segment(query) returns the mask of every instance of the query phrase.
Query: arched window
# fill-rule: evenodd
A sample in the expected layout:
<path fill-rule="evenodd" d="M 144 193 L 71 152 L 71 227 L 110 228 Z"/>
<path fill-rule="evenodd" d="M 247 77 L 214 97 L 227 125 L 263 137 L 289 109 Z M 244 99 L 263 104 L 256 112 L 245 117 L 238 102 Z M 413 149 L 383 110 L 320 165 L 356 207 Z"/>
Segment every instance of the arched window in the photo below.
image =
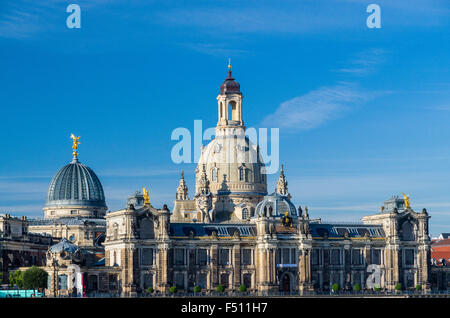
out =
<path fill-rule="evenodd" d="M 402 236 L 403 240 L 408 241 L 414 241 L 415 239 L 414 227 L 413 224 L 408 221 L 405 221 L 402 225 L 401 230 L 402 228 Z"/>
<path fill-rule="evenodd" d="M 242 211 L 242 217 L 244 220 L 250 218 L 250 214 L 248 209 L 246 208 L 245 207 Z"/>
<path fill-rule="evenodd" d="M 212 180 L 213 182 L 217 182 L 217 168 L 213 167 L 215 168 L 212 168 L 212 173 L 211 171 L 212 176 Z"/>
<path fill-rule="evenodd" d="M 248 182 L 248 169 L 244 167 L 240 167 L 239 170 L 239 180 L 241 181 Z"/>
<path fill-rule="evenodd" d="M 238 120 L 237 107 L 236 102 L 234 101 L 230 101 L 228 105 L 228 119 L 231 120 L 236 121 Z"/>

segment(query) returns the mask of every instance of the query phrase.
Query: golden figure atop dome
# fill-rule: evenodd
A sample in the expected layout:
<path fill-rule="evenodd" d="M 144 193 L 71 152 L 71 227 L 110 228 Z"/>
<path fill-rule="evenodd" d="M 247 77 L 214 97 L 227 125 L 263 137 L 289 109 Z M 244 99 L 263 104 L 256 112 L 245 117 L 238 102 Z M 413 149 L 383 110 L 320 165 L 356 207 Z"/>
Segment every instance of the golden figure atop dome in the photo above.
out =
<path fill-rule="evenodd" d="M 76 158 L 78 154 L 77 149 L 78 149 L 78 145 L 82 143 L 79 142 L 79 140 L 81 136 L 75 137 L 76 136 L 72 133 L 70 137 L 73 141 L 73 145 L 72 146 L 73 150 L 73 154 L 74 158 Z"/>
<path fill-rule="evenodd" d="M 231 58 L 229 58 L 229 62 L 228 67 L 229 71 L 231 71 Z"/>
<path fill-rule="evenodd" d="M 409 195 L 405 195 L 403 192 L 404 203 L 405 205 L 405 209 L 411 208 L 410 207 L 410 202 Z"/>
<path fill-rule="evenodd" d="M 149 190 L 148 190 L 144 187 L 141 189 L 143 190 L 144 204 L 148 204 L 150 203 L 149 198 Z"/>

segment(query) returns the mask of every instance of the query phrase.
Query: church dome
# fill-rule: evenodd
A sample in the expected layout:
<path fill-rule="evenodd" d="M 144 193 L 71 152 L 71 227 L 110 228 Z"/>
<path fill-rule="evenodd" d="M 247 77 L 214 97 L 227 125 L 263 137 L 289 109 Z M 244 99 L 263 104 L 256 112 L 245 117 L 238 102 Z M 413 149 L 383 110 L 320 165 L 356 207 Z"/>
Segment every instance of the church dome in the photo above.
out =
<path fill-rule="evenodd" d="M 284 196 L 277 193 L 272 193 L 272 194 L 265 196 L 263 200 L 256 206 L 255 216 L 280 217 L 284 216 L 284 212 L 288 212 L 289 216 L 294 217 L 298 217 L 297 211 L 293 203 L 289 200 L 287 196 Z"/>
<path fill-rule="evenodd" d="M 61 168 L 56 174 L 51 181 L 48 191 L 46 203 L 46 207 L 80 206 L 106 208 L 104 193 L 101 183 L 96 174 L 88 167 L 82 164 L 74 157 L 73 161 L 69 164 Z"/>
<path fill-rule="evenodd" d="M 203 148 L 197 167 L 197 175 L 204 170 L 208 179 L 211 192 L 214 193 L 230 194 L 235 193 L 250 193 L 258 195 L 263 195 L 267 194 L 267 185 L 264 170 L 264 164 L 257 146 L 252 143 L 247 136 L 236 137 L 239 132 L 228 134 L 218 134 L 207 146 Z"/>

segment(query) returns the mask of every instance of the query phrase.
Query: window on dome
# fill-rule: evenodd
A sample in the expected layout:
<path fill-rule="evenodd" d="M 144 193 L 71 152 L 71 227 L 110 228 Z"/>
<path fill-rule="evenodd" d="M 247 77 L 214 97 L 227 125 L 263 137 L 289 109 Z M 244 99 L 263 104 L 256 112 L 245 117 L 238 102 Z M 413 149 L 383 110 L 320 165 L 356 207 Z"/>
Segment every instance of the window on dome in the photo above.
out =
<path fill-rule="evenodd" d="M 78 214 L 77 210 L 71 210 L 70 213 L 72 215 Z"/>
<path fill-rule="evenodd" d="M 213 182 L 217 182 L 217 168 L 213 168 L 212 171 L 212 180 Z"/>
<path fill-rule="evenodd" d="M 245 179 L 245 169 L 241 167 L 239 169 L 239 179 L 240 181 L 244 181 Z"/>
<path fill-rule="evenodd" d="M 246 208 L 245 207 L 242 211 L 242 217 L 244 220 L 250 218 L 250 214 L 248 209 Z"/>

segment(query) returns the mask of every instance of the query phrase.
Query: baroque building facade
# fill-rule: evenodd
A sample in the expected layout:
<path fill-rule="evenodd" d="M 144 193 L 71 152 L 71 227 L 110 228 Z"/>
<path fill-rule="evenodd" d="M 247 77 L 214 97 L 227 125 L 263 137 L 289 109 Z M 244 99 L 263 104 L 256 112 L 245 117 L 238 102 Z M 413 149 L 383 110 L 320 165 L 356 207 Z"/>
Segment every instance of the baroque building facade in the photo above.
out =
<path fill-rule="evenodd" d="M 243 118 L 243 97 L 239 85 L 232 76 L 230 67 L 227 77 L 221 86 L 218 98 L 218 119 L 215 138 L 204 148 L 197 166 L 195 194 L 190 200 L 187 186 L 182 172 L 172 214 L 165 205 L 161 210 L 148 203 L 137 207 L 129 200 L 126 209 L 108 213 L 106 218 L 105 265 L 119 268 L 124 295 L 133 295 L 150 288 L 166 293 L 171 286 L 188 291 L 198 286 L 204 290 L 214 291 L 219 284 L 230 290 L 237 290 L 244 284 L 248 290 L 262 293 L 274 291 L 299 292 L 330 289 L 334 283 L 343 288 L 351 288 L 358 283 L 364 289 L 369 278 L 382 289 L 393 290 L 399 282 L 406 288 L 414 288 L 418 285 L 429 289 L 429 255 L 428 212 L 424 209 L 419 213 L 412 209 L 407 198 L 393 197 L 385 202 L 379 213 L 367 216 L 357 223 L 328 223 L 310 217 L 308 208 L 294 207 L 282 165 L 275 193 L 268 194 L 264 165 L 257 146 L 252 144 L 246 136 Z"/>
<path fill-rule="evenodd" d="M 273 193 L 268 193 L 266 170 L 259 148 L 247 137 L 243 117 L 243 95 L 238 82 L 234 79 L 229 65 L 228 75 L 222 84 L 217 99 L 218 118 L 215 137 L 202 151 L 196 170 L 195 192 L 190 199 L 183 171 L 177 188 L 172 212 L 165 204 L 161 209 L 153 206 L 146 191 L 129 196 L 124 209 L 108 212 L 101 183 L 93 171 L 78 161 L 78 138 L 73 136 L 73 159 L 69 164 L 60 169 L 50 183 L 44 211 L 44 220 L 29 220 L 28 231 L 53 238 L 57 243 L 47 248 L 43 265 L 49 274 L 47 294 L 52 295 L 70 295 L 94 292 L 131 296 L 141 294 L 150 287 L 159 292 L 166 292 L 173 286 L 189 292 L 197 285 L 204 291 L 213 291 L 220 285 L 231 291 L 237 291 L 243 285 L 251 292 L 267 293 L 280 291 L 298 293 L 330 289 L 334 283 L 342 289 L 349 289 L 358 284 L 361 288 L 370 287 L 374 284 L 383 289 L 393 290 L 398 282 L 406 288 L 429 288 L 430 246 L 428 223 L 430 217 L 425 209 L 417 213 L 411 206 L 408 197 L 393 197 L 385 202 L 379 212 L 362 218 L 360 222 L 330 223 L 311 217 L 308 207 L 294 207 L 283 165 Z"/>

